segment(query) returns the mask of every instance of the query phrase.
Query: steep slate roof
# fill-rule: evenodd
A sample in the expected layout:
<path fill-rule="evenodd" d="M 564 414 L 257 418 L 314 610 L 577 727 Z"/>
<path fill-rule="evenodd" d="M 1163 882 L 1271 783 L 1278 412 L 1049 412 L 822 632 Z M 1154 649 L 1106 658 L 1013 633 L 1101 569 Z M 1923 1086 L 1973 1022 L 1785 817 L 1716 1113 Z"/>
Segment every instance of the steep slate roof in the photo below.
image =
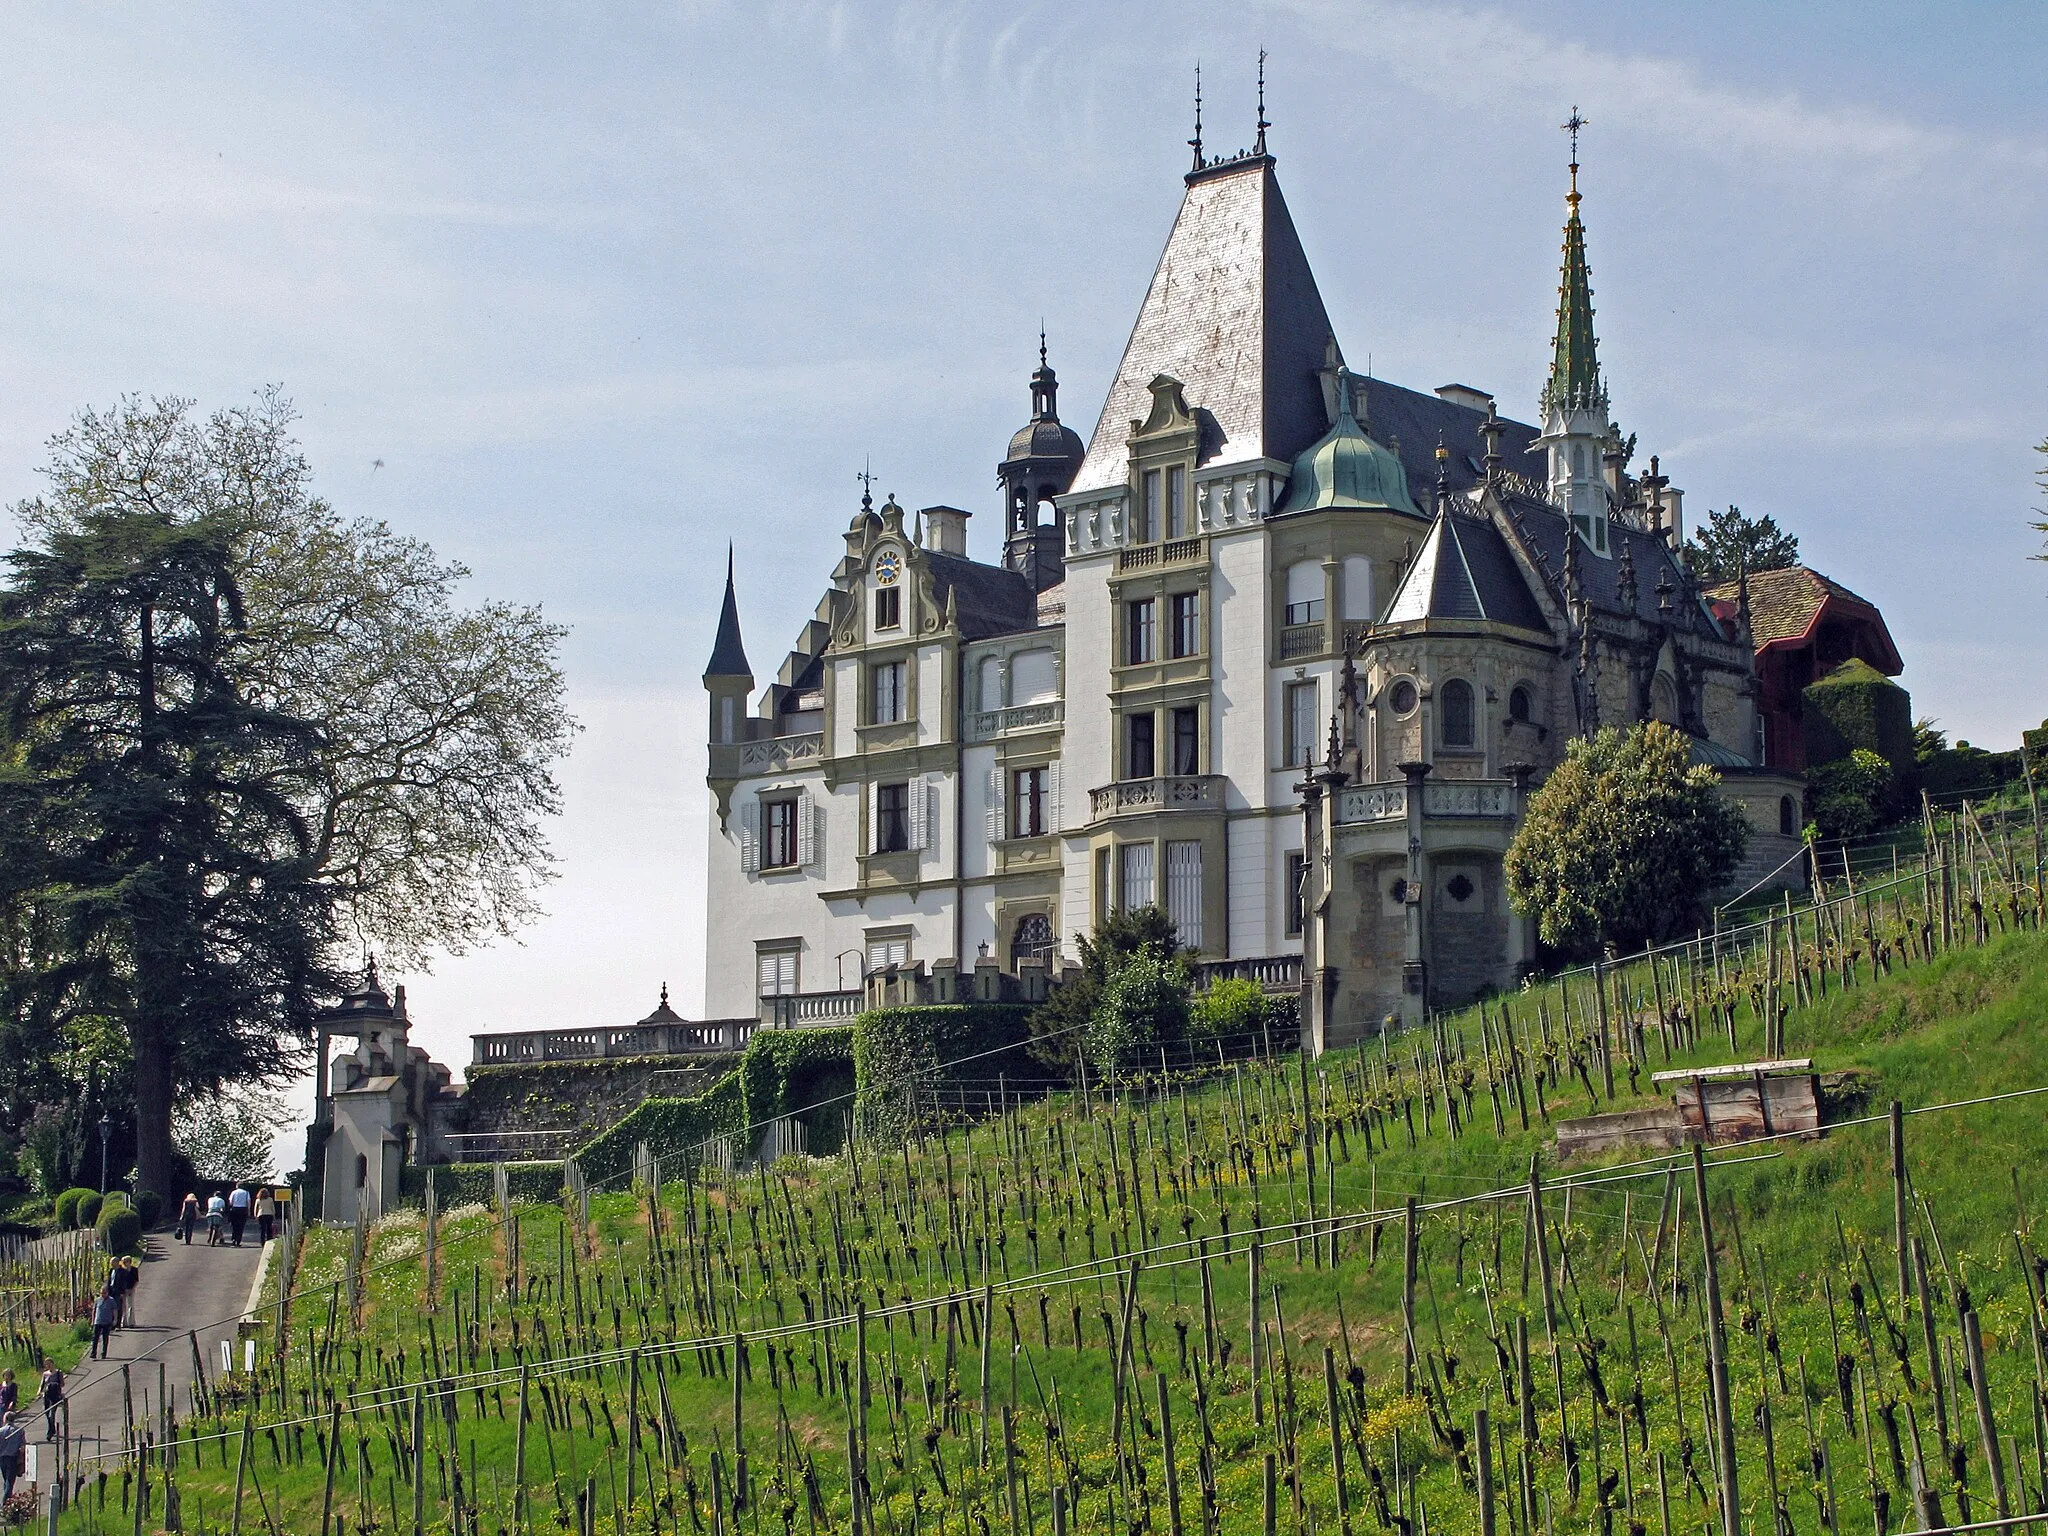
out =
<path fill-rule="evenodd" d="M 1499 531 L 1490 523 L 1450 513 L 1439 513 L 1381 621 L 1390 624 L 1443 618 L 1497 622 L 1548 634 L 1548 625 Z"/>
<path fill-rule="evenodd" d="M 1825 575 L 1800 565 L 1787 568 L 1750 573 L 1747 577 L 1750 598 L 1752 642 L 1759 651 L 1774 643 L 1802 640 L 1808 636 L 1832 599 L 1862 607 L 1881 631 L 1886 627 L 1876 606 Z M 1705 596 L 1726 607 L 1731 617 L 1738 598 L 1738 582 L 1725 582 L 1705 589 Z M 1893 654 L 1892 676 L 1903 669 L 1886 629 L 1885 639 Z"/>
<path fill-rule="evenodd" d="M 704 673 L 705 677 L 752 677 L 751 670 L 742 644 L 733 577 L 733 555 L 729 545 L 727 575 L 722 608 L 711 657 Z"/>
<path fill-rule="evenodd" d="M 955 593 L 955 614 L 963 637 L 970 640 L 1031 629 L 1037 625 L 1037 595 L 1030 581 L 1020 573 L 957 556 L 928 551 L 924 555 L 933 576 L 935 600 L 943 607 L 950 591 Z"/>
<path fill-rule="evenodd" d="M 1358 381 L 1366 409 L 1361 424 L 1375 441 L 1397 448 L 1413 494 L 1422 499 L 1430 495 L 1438 477 L 1435 450 L 1440 438 L 1450 452 L 1448 480 L 1453 492 L 1463 491 L 1483 480 L 1484 442 L 1480 430 L 1486 420 L 1486 412 L 1371 377 Z M 1548 477 L 1543 455 L 1532 447 L 1540 429 L 1500 416 L 1503 468 L 1540 484 Z"/>
<path fill-rule="evenodd" d="M 1271 156 L 1257 155 L 1191 177 L 1072 491 L 1094 490 L 1124 482 L 1129 424 L 1149 414 L 1149 382 L 1162 372 L 1179 381 L 1202 426 L 1201 463 L 1238 463 L 1268 457 L 1287 462 L 1319 438 L 1329 425 L 1318 374 L 1333 329 L 1274 175 Z"/>
<path fill-rule="evenodd" d="M 1609 522 L 1610 558 L 1597 557 L 1581 544 L 1578 555 L 1581 591 L 1596 611 L 1617 615 L 1631 612 L 1621 601 L 1619 582 L 1624 547 L 1632 550 L 1637 590 L 1633 616 L 1651 625 L 1669 621 L 1675 629 L 1725 641 L 1727 637 L 1702 602 L 1686 600 L 1684 574 L 1661 536 Z M 1529 547 L 1542 555 L 1538 562 L 1557 583 L 1562 583 L 1568 542 L 1574 537 L 1564 514 L 1551 507 L 1519 495 L 1506 498 L 1517 530 Z M 1667 573 L 1670 579 L 1672 610 L 1668 616 L 1659 609 L 1658 582 Z"/>

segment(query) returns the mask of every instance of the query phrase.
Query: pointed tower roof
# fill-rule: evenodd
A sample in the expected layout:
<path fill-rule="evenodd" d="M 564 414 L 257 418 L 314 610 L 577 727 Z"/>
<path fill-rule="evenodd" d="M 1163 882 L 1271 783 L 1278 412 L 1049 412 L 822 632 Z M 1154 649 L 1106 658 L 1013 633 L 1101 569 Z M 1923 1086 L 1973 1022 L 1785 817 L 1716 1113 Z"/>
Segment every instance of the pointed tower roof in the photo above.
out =
<path fill-rule="evenodd" d="M 1573 138 L 1559 297 L 1554 343 L 1553 367 L 1542 401 L 1544 409 L 1589 407 L 1607 401 L 1599 371 L 1585 238 L 1579 210 L 1581 195 L 1577 187 L 1577 135 L 1584 122 L 1575 111 L 1564 126 Z"/>
<path fill-rule="evenodd" d="M 732 547 L 728 546 L 728 568 L 722 608 L 711 657 L 703 675 L 707 679 L 715 677 L 741 677 L 752 681 L 752 675 L 742 642 L 734 584 Z"/>
<path fill-rule="evenodd" d="M 1323 435 L 1329 425 L 1319 375 L 1332 326 L 1276 179 L 1271 155 L 1251 153 L 1189 172 L 1185 193 L 1072 490 L 1095 490 L 1124 482 L 1130 422 L 1149 414 L 1151 380 L 1164 373 L 1179 381 L 1202 426 L 1201 461 L 1204 465 L 1270 458 L 1288 462 Z"/>
<path fill-rule="evenodd" d="M 1490 621 L 1541 632 L 1548 629 L 1539 608 L 1497 529 L 1492 524 L 1440 511 L 1380 622 L 1394 624 L 1439 619 Z"/>

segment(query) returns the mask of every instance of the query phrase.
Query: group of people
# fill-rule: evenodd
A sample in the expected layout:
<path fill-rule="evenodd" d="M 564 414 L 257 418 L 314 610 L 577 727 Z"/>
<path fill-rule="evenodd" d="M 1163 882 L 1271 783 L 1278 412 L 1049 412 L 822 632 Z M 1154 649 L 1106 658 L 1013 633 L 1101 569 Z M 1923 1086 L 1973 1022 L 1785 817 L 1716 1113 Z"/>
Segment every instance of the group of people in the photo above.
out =
<path fill-rule="evenodd" d="M 242 1245 L 248 1220 L 254 1216 L 259 1244 L 271 1241 L 280 1215 L 280 1202 L 289 1199 L 289 1191 L 265 1186 L 235 1185 L 228 1189 L 214 1191 L 203 1203 L 195 1191 L 184 1197 L 177 1222 L 180 1239 L 188 1245 L 203 1211 L 206 1223 L 208 1246 Z"/>
<path fill-rule="evenodd" d="M 10 1499 L 24 1470 L 28 1435 L 20 1405 L 20 1387 L 12 1367 L 0 1371 L 0 1502 Z M 44 1356 L 37 1401 L 46 1414 L 45 1439 L 54 1442 L 57 1438 L 58 1418 L 64 1402 L 65 1376 L 49 1356 Z"/>
<path fill-rule="evenodd" d="M 134 1298 L 141 1274 L 138 1262 L 132 1255 L 124 1255 L 114 1261 L 103 1289 L 95 1303 L 91 1317 L 92 1337 L 89 1358 L 106 1358 L 114 1329 L 137 1322 Z"/>

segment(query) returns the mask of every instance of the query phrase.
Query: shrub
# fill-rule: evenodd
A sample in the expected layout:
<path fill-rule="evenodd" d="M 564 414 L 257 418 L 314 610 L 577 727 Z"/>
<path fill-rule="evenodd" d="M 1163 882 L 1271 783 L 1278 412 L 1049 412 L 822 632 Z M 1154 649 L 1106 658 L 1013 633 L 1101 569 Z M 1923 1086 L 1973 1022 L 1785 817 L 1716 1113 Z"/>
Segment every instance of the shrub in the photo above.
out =
<path fill-rule="evenodd" d="M 1269 1001 L 1261 986 L 1247 978 L 1232 977 L 1221 979 L 1193 998 L 1190 1009 L 1189 1038 L 1212 1047 L 1219 1041 L 1227 1051 L 1243 1051 L 1257 1042 L 1271 1022 Z"/>
<path fill-rule="evenodd" d="M 80 1198 L 75 1208 L 75 1226 L 82 1229 L 94 1227 L 101 1212 L 105 1200 L 99 1192 L 87 1190 Z"/>
<path fill-rule="evenodd" d="M 140 1247 L 144 1228 L 140 1214 L 124 1202 L 110 1205 L 101 1211 L 94 1228 L 99 1246 L 107 1254 L 121 1254 L 137 1252 Z"/>
<path fill-rule="evenodd" d="M 87 1188 L 73 1187 L 63 1191 L 57 1196 L 53 1207 L 56 1224 L 62 1230 L 74 1230 L 82 1224 L 79 1212 L 80 1203 L 87 1198 L 95 1196 L 96 1192 Z"/>
<path fill-rule="evenodd" d="M 974 1002 L 867 1010 L 855 1019 L 853 1042 L 858 1120 L 864 1135 L 885 1138 L 901 1135 L 925 1117 L 933 1107 L 945 1108 L 948 1095 L 969 1080 L 985 1085 L 994 1078 L 1027 1079 L 1033 1074 L 1023 1048 L 1028 1040 L 1033 1011 L 1026 1005 Z"/>
<path fill-rule="evenodd" d="M 1169 958 L 1144 948 L 1113 963 L 1104 981 L 1100 1000 L 1084 1035 L 1090 1064 L 1105 1075 L 1157 1066 L 1162 1050 L 1175 1053 L 1187 1039 L 1189 1016 L 1189 985 L 1185 963 L 1179 957 Z"/>
<path fill-rule="evenodd" d="M 1030 1016 L 1031 1056 L 1051 1074 L 1070 1075 L 1083 1049 L 1110 970 L 1122 957 L 1149 950 L 1164 962 L 1178 951 L 1177 929 L 1163 908 L 1153 905 L 1109 914 L 1098 923 L 1092 935 L 1075 935 L 1081 962 L 1079 971 L 1063 980 Z"/>
<path fill-rule="evenodd" d="M 145 1229 L 151 1229 L 159 1224 L 162 1215 L 164 1200 L 157 1191 L 145 1189 L 138 1194 L 135 1201 L 136 1208 Z"/>
<path fill-rule="evenodd" d="M 1803 691 L 1805 736 L 1809 767 L 1842 759 L 1858 748 L 1881 756 L 1899 773 L 1911 774 L 1915 766 L 1916 752 L 1910 695 L 1863 660 L 1851 658 Z"/>
<path fill-rule="evenodd" d="M 1873 832 L 1893 818 L 1898 798 L 1898 787 L 1893 765 L 1878 753 L 1858 747 L 1845 757 L 1810 770 L 1808 798 L 1815 827 L 1824 838 L 1855 838 Z"/>

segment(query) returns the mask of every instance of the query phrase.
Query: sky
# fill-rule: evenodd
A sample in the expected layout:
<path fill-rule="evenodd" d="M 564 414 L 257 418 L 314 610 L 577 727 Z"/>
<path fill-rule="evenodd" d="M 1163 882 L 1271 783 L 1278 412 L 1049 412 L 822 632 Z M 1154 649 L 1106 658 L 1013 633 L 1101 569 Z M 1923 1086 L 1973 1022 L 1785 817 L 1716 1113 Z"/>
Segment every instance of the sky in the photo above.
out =
<path fill-rule="evenodd" d="M 2048 565 L 2030 564 L 2048 395 L 2041 280 L 2048 254 L 2048 18 L 2039 4 L 1420 4 L 1394 0 L 1266 0 L 1146 5 L 1142 4 L 31 5 L 0 11 L 0 504 L 35 493 L 46 440 L 80 408 L 139 392 L 227 406 L 274 382 L 295 399 L 320 490 L 346 513 L 382 518 L 471 568 L 468 596 L 536 602 L 571 631 L 563 656 L 582 733 L 567 764 L 548 914 L 518 937 L 407 977 L 417 1040 L 459 1069 L 477 1030 L 630 1023 L 667 983 L 688 1012 L 703 985 L 703 689 L 729 540 L 751 662 L 765 683 L 826 583 L 865 463 L 904 504 L 970 508 L 972 550 L 989 559 L 1001 538 L 993 466 L 1028 411 L 1027 377 L 1045 324 L 1065 419 L 1088 435 L 1179 200 L 1198 61 L 1212 153 L 1250 142 L 1259 49 L 1281 181 L 1349 361 L 1416 389 L 1466 382 L 1526 420 L 1544 377 L 1554 309 L 1567 146 L 1556 126 L 1577 106 L 1600 349 L 1619 421 L 1685 490 L 1688 520 L 1733 503 L 1797 531 L 1806 560 L 1883 607 L 1918 711 L 1980 745 L 2007 746 L 2048 711 Z"/>

